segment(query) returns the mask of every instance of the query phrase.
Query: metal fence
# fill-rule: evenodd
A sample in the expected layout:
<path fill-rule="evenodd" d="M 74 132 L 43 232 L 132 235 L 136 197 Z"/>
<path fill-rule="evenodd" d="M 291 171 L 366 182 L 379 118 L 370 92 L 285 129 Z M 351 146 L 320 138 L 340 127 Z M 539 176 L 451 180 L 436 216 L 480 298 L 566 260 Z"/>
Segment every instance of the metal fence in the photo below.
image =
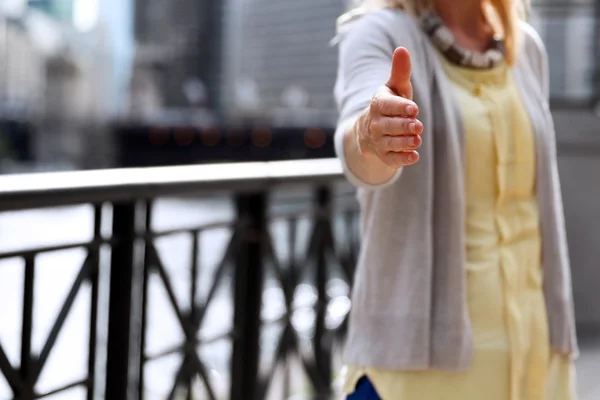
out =
<path fill-rule="evenodd" d="M 0 342 L 0 370 L 13 392 L 13 398 L 22 400 L 47 397 L 77 387 L 85 387 L 87 399 L 145 399 L 145 366 L 153 360 L 179 353 L 183 359 L 171 378 L 172 388 L 167 398 L 193 398 L 191 386 L 199 377 L 205 392 L 199 398 L 242 400 L 264 399 L 272 386 L 275 370 L 283 368 L 285 377 L 279 385 L 283 391 L 290 391 L 287 384 L 291 374 L 285 365 L 293 357 L 306 371 L 314 398 L 327 398 L 332 392 L 332 346 L 344 331 L 345 322 L 332 325 L 328 320 L 327 311 L 329 300 L 327 285 L 331 278 L 333 264 L 339 265 L 338 276 L 349 283 L 358 249 L 356 208 L 353 195 L 338 186 L 342 173 L 337 159 L 195 166 L 17 175 L 0 177 L 0 214 L 21 210 L 87 204 L 94 206 L 93 239 L 85 241 L 0 253 L 0 260 L 15 258 L 23 260 L 24 269 L 22 315 L 22 326 L 13 328 L 21 331 L 20 363 L 14 366 Z M 40 351 L 33 351 L 32 346 L 36 260 L 45 254 L 73 248 L 85 249 L 86 256 Z M 86 378 L 44 392 L 37 391 L 36 386 L 78 294 L 85 285 L 90 288 L 89 330 Z M 167 196 L 204 197 L 216 194 L 226 194 L 235 204 L 234 219 L 206 225 L 159 231 L 153 230 L 154 200 Z M 174 346 L 152 354 L 147 348 L 149 298 L 148 283 L 151 277 L 158 277 L 167 294 L 171 307 L 184 335 L 184 341 Z M 192 239 L 190 265 L 177 266 L 189 271 L 188 303 L 182 304 L 156 243 L 159 238 L 183 233 Z M 230 229 L 230 239 L 204 299 L 198 297 L 199 253 L 214 251 L 200 246 L 200 237 L 222 227 Z M 234 305 L 232 329 L 213 337 L 199 337 L 198 333 L 206 322 L 206 313 L 220 284 L 229 275 L 233 280 L 232 301 Z M 221 340 L 232 342 L 229 389 L 225 395 L 215 392 L 206 366 L 196 348 Z M 313 333 L 304 347 L 292 323 L 295 304 L 294 296 L 300 284 L 309 283 L 315 290 Z M 285 312 L 273 321 L 261 317 L 265 278 L 271 274 L 283 290 Z M 307 207 L 293 208 L 275 213 L 270 205 L 271 192 L 282 185 L 286 191 L 293 187 L 313 197 Z M 261 336 L 266 326 L 278 322 L 284 327 L 276 345 L 275 359 L 266 369 L 261 360 Z M 100 318 L 99 276 L 109 272 L 108 318 Z M 311 225 L 308 246 L 298 253 L 298 224 L 304 218 Z M 274 237 L 270 226 L 277 221 L 287 225 L 286 237 Z M 275 250 L 274 240 L 287 243 L 286 256 Z M 106 346 L 99 345 L 98 334 L 102 329 L 108 333 Z M 341 234 L 334 234 L 333 220 L 343 223 Z M 108 219 L 111 229 L 107 235 L 102 228 Z M 108 249 L 110 254 L 102 263 L 102 253 Z M 275 398 L 288 398 L 286 393 Z"/>
<path fill-rule="evenodd" d="M 338 346 L 344 334 L 347 312 L 332 319 L 333 281 L 343 281 L 349 289 L 359 246 L 357 210 L 353 190 L 343 181 L 340 163 L 334 159 L 125 169 L 0 176 L 0 217 L 17 211 L 38 209 L 57 210 L 65 206 L 89 204 L 93 215 L 90 240 L 0 251 L 0 273 L 5 260 L 19 260 L 23 273 L 21 323 L 8 326 L 21 341 L 9 347 L 0 336 L 0 386 L 4 378 L 10 387 L 10 398 L 27 400 L 65 393 L 74 388 L 84 388 L 86 399 L 152 399 L 147 389 L 153 378 L 147 373 L 149 364 L 176 354 L 180 360 L 173 370 L 161 377 L 170 387 L 163 398 L 254 400 L 288 398 L 300 372 L 308 376 L 306 397 L 327 398 L 331 395 Z M 596 326 L 599 322 L 597 310 L 597 224 L 590 223 L 598 214 L 596 204 L 600 191 L 588 184 L 596 179 L 600 148 L 596 140 L 558 143 L 559 166 L 563 181 L 567 227 L 572 256 L 573 278 L 578 322 Z M 50 367 L 49 359 L 56 352 L 58 339 L 74 309 L 75 298 L 89 292 L 89 317 L 76 322 L 88 326 L 85 377 L 47 389 L 40 386 L 40 378 Z M 40 265 L 46 255 L 71 249 L 84 249 L 85 257 L 66 293 L 60 308 L 40 346 L 32 342 L 41 332 L 35 328 L 34 313 L 40 302 L 34 287 L 49 283 L 40 280 Z M 160 215 L 158 203 L 166 197 L 205 199 L 217 196 L 234 204 L 233 217 L 196 225 L 158 229 L 155 221 Z M 149 290 L 149 282 L 155 282 L 166 295 L 169 309 L 182 333 L 180 342 L 152 349 L 148 339 L 158 325 L 149 323 L 155 292 Z M 231 345 L 231 352 L 223 352 L 227 371 L 226 388 L 217 389 L 200 346 L 215 346 L 224 341 Z M 174 271 L 166 266 L 175 257 L 162 251 L 159 240 L 179 235 L 190 241 L 188 261 L 177 260 L 175 270 L 186 272 L 185 282 L 175 281 Z M 223 284 L 231 285 L 227 294 L 232 310 L 216 316 L 229 321 L 223 330 L 206 328 L 216 320 L 208 315 Z M 274 300 L 265 296 L 273 282 L 281 289 L 280 314 L 264 313 L 265 306 Z M 227 244 L 222 254 L 217 247 L 202 245 L 202 239 L 222 229 L 227 229 Z M 308 335 L 294 322 L 300 308 L 310 308 Z M 213 253 L 218 262 L 208 275 L 200 254 Z M 312 291 L 312 301 L 298 302 L 298 293 L 308 285 Z M 60 218 L 46 230 L 52 235 L 66 228 Z M 272 355 L 264 357 L 265 340 L 271 341 Z M 274 323 L 281 327 L 279 335 L 267 336 Z M 38 217 L 27 229 L 34 230 L 44 221 Z M 3 303 L 1 323 L 5 326 L 11 321 L 3 316 L 7 306 Z M 12 232 L 2 224 L 3 242 Z M 276 194 L 284 192 L 284 200 L 275 205 Z M 27 219 L 14 219 L 20 224 L 28 224 Z M 207 288 L 200 297 L 200 283 Z M 18 285 L 18 279 L 8 285 Z"/>

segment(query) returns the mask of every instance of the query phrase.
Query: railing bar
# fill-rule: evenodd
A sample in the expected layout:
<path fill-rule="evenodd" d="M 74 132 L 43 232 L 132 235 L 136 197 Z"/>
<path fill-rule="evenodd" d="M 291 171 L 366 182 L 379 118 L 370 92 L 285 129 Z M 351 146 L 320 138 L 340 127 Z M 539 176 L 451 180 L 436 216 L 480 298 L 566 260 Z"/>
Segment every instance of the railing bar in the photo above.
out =
<path fill-rule="evenodd" d="M 314 368 L 309 363 L 304 357 L 301 353 L 299 348 L 297 335 L 290 325 L 289 329 L 290 335 L 289 339 L 291 343 L 289 347 L 295 349 L 298 357 L 303 366 L 305 371 L 314 387 L 317 388 L 322 379 L 321 374 L 320 376 L 319 371 Z"/>
<path fill-rule="evenodd" d="M 350 281 L 352 277 L 349 268 L 349 263 L 348 256 L 344 254 L 343 250 L 339 249 L 336 243 L 332 230 L 333 228 L 331 223 L 328 223 L 328 228 L 325 232 L 323 240 L 324 240 L 324 246 L 329 249 L 335 260 L 340 264 L 342 272 L 345 274 L 346 282 Z M 348 239 L 349 247 L 351 244 L 351 239 Z M 350 254 L 350 249 L 347 253 Z"/>
<path fill-rule="evenodd" d="M 287 356 L 290 354 L 291 350 L 295 350 L 299 359 L 302 364 L 309 379 L 315 388 L 319 386 L 321 376 L 314 370 L 311 367 L 300 353 L 296 335 L 292 326 L 288 324 L 285 328 L 279 341 L 277 349 L 275 353 L 276 354 L 274 363 L 276 367 L 278 361 L 283 361 L 284 367 L 287 366 Z M 264 390 L 268 389 L 268 380 L 267 382 L 267 386 L 263 388 Z M 275 374 L 272 373 L 271 376 Z M 264 393 L 262 393 L 264 398 Z"/>
<path fill-rule="evenodd" d="M 187 353 L 178 369 L 172 384 L 171 389 L 168 396 L 167 395 L 167 400 L 174 400 L 176 395 L 179 384 L 183 378 L 186 369 L 185 367 L 188 362 L 188 358 Z M 192 380 L 195 374 L 191 374 L 190 380 Z"/>
<path fill-rule="evenodd" d="M 186 320 L 181 313 L 175 296 L 174 291 L 167 273 L 161 261 L 158 253 L 154 245 L 151 242 L 150 249 L 155 266 L 159 273 L 173 309 L 181 326 L 184 331 L 187 341 L 191 337 L 195 338 L 195 332 L 193 324 L 189 327 L 191 321 Z M 187 353 L 191 362 L 193 363 L 199 376 L 204 380 L 209 397 L 214 400 L 215 396 L 211 386 L 203 364 L 195 351 Z"/>
<path fill-rule="evenodd" d="M 195 340 L 195 325 L 183 317 L 177 303 L 177 299 L 167 272 L 153 243 L 150 243 L 149 249 L 150 249 L 155 266 L 163 282 L 163 286 L 167 292 L 171 305 L 184 332 L 186 337 L 186 341 L 189 341 L 191 337 Z M 203 380 L 210 398 L 214 400 L 216 398 L 211 386 L 203 364 L 195 350 L 187 353 L 191 361 L 196 368 L 196 371 Z"/>
<path fill-rule="evenodd" d="M 349 236 L 348 240 L 350 260 L 352 263 L 356 261 L 358 254 L 356 243 L 360 241 L 357 240 L 356 227 L 356 214 L 358 213 L 349 211 L 345 213 L 346 230 Z M 353 267 L 352 270 L 348 271 L 348 278 L 352 280 Z"/>
<path fill-rule="evenodd" d="M 87 394 L 87 400 L 93 400 L 95 396 L 96 368 L 97 336 L 98 325 L 97 321 L 98 317 L 99 278 L 100 256 L 100 247 L 89 251 L 93 253 L 93 262 L 90 269 L 88 277 L 90 284 L 90 320 L 89 329 L 88 352 L 88 371 Z M 101 236 L 102 218 L 103 204 L 94 204 L 94 239 L 98 240 Z"/>
<path fill-rule="evenodd" d="M 290 360 L 289 354 L 286 354 L 283 361 L 283 380 L 284 378 L 283 386 L 283 391 L 285 398 L 287 398 L 291 395 L 290 390 L 291 384 L 289 362 L 289 358 Z"/>
<path fill-rule="evenodd" d="M 132 315 L 135 308 L 132 295 L 135 282 L 135 271 L 139 266 L 135 253 L 135 230 L 137 218 L 137 201 L 128 203 L 114 203 L 112 215 L 112 232 L 119 239 L 112 247 L 110 259 L 110 278 L 109 283 L 110 293 L 108 301 L 108 322 L 105 371 L 105 381 L 104 398 L 112 400 L 123 400 L 128 398 L 128 394 L 137 389 L 132 386 L 131 379 L 132 362 L 131 349 L 134 344 L 131 338 L 133 321 Z"/>
<path fill-rule="evenodd" d="M 148 309 L 147 311 L 148 303 L 149 281 L 151 269 L 149 246 L 151 239 L 144 239 L 144 252 L 141 295 L 142 295 L 141 304 L 140 341 L 140 352 L 138 378 L 138 395 L 140 400 L 144 398 L 145 384 L 145 372 L 147 331 Z M 152 226 L 153 207 L 154 205 L 152 200 L 145 201 L 145 232 L 151 232 Z"/>
<path fill-rule="evenodd" d="M 288 223 L 289 223 L 288 239 L 289 255 L 288 263 L 289 271 L 289 280 L 290 290 L 294 290 L 297 286 L 298 282 L 298 270 L 296 256 L 297 233 L 298 219 L 296 218 L 291 218 Z M 290 303 L 286 305 L 288 306 L 288 313 L 291 309 L 293 297 L 293 292 L 290 297 Z"/>
<path fill-rule="evenodd" d="M 288 287 L 286 275 L 276 254 L 274 249 L 272 240 L 272 236 L 269 230 L 267 229 L 264 234 L 264 244 L 265 248 L 264 251 L 264 255 L 266 259 L 272 262 L 274 271 L 277 278 L 282 287 L 287 305 L 289 299 L 292 295 L 289 291 L 290 288 Z"/>
<path fill-rule="evenodd" d="M 173 310 L 186 336 L 194 336 L 193 326 L 189 326 L 189 323 L 183 315 L 179 307 L 173 286 L 167 272 L 153 243 L 149 241 L 148 249 L 155 268 L 158 272 L 162 281 Z"/>
<path fill-rule="evenodd" d="M 157 251 L 153 243 L 149 242 L 148 248 L 155 266 L 163 282 L 163 285 L 166 291 L 173 309 L 182 328 L 186 337 L 186 342 L 192 338 L 195 342 L 195 336 L 196 328 L 192 322 L 187 320 L 182 314 L 179 308 L 175 294 L 169 277 Z M 209 395 L 210 399 L 216 399 L 203 364 L 194 350 L 190 353 L 185 353 L 188 355 L 190 362 L 195 365 L 196 371 L 205 383 L 206 389 Z"/>
<path fill-rule="evenodd" d="M 193 346 L 203 346 L 210 345 L 216 342 L 233 338 L 233 331 L 227 331 L 227 332 L 218 334 L 207 338 L 196 338 Z M 182 352 L 185 348 L 185 344 L 178 344 L 180 345 L 173 346 L 169 348 L 151 355 L 145 357 L 145 362 L 150 362 L 171 355 Z"/>
<path fill-rule="evenodd" d="M 341 266 L 342 271 L 346 282 L 350 282 L 352 278 L 352 261 L 354 256 L 353 233 L 353 217 L 352 213 L 346 213 L 343 217 L 344 230 L 347 234 L 346 241 L 346 252 L 340 249 L 336 251 L 334 250 L 335 256 Z M 336 243 L 335 242 L 334 238 L 331 238 L 332 242 Z M 334 249 L 338 249 L 335 245 Z"/>
<path fill-rule="evenodd" d="M 240 243 L 240 229 L 236 229 L 233 233 L 228 244 L 228 246 L 215 272 L 213 282 L 206 297 L 204 304 L 199 311 L 194 324 L 199 328 L 202 322 L 212 300 L 219 287 L 220 282 L 229 265 L 232 256 L 239 251 Z"/>
<path fill-rule="evenodd" d="M 190 337 L 186 331 L 185 338 L 185 343 L 178 348 L 184 353 L 184 357 L 175 375 L 167 400 L 174 400 L 179 386 L 186 376 L 189 380 L 188 385 L 188 397 L 190 396 L 193 374 L 188 371 L 189 367 L 189 355 L 186 353 L 191 349 L 195 352 L 193 342 L 196 339 L 192 336 Z M 190 273 L 191 277 L 190 288 L 190 318 L 193 318 L 193 314 L 195 309 L 197 261 L 196 257 L 198 241 L 198 235 L 197 231 L 187 231 L 191 233 L 192 239 L 191 261 Z M 155 260 L 156 264 L 160 263 L 160 260 Z M 169 292 L 168 286 L 166 291 Z"/>
<path fill-rule="evenodd" d="M 191 254 L 190 277 L 191 281 L 189 297 L 190 295 L 190 313 L 189 317 L 194 328 L 194 332 L 196 332 L 198 328 L 195 323 L 196 315 L 199 311 L 196 305 L 198 271 L 199 245 L 199 234 L 197 231 L 192 233 L 192 247 Z M 187 384 L 187 400 L 192 400 L 192 396 L 193 374 L 188 372 L 186 375 L 188 381 Z M 196 337 L 186 337 L 189 346 L 195 351 L 195 345 Z M 182 375 L 190 364 L 184 358 L 184 362 L 181 367 Z M 177 386 L 177 379 L 175 385 L 175 387 Z"/>
<path fill-rule="evenodd" d="M 103 238 L 90 241 L 79 242 L 60 245 L 47 246 L 29 249 L 22 249 L 0 253 L 0 259 L 17 258 L 35 256 L 39 254 L 67 250 L 78 248 L 86 248 L 91 251 L 104 245 L 111 245 L 119 241 L 117 236 L 112 238 Z M 175 229 L 165 231 L 155 232 L 145 235 L 137 235 L 135 239 L 149 239 L 182 233 L 195 232 L 201 232 L 210 229 L 224 227 L 229 227 L 236 228 L 236 225 L 242 225 L 245 221 L 238 221 L 234 223 L 230 222 L 217 223 L 199 227 Z M 314 213 L 283 213 L 268 217 L 270 221 L 281 219 L 293 219 L 306 218 L 315 217 Z M 335 214 L 340 214 L 346 212 L 357 212 L 356 207 L 348 207 L 348 209 L 338 209 Z"/>
<path fill-rule="evenodd" d="M 266 379 L 260 381 L 258 387 L 258 398 L 261 399 L 265 398 L 266 393 L 269 388 L 271 383 L 279 361 L 285 358 L 290 346 L 288 344 L 288 338 L 290 326 L 288 324 L 284 329 L 284 330 L 277 344 L 277 348 L 276 349 L 272 367 L 268 373 Z"/>
<path fill-rule="evenodd" d="M 198 356 L 198 355 L 193 347 L 192 351 L 186 352 L 184 359 L 176 375 L 172 389 L 167 399 L 173 399 L 175 395 L 178 385 L 183 378 L 185 374 L 193 375 L 194 368 L 199 377 L 203 380 L 210 399 L 216 400 L 216 396 L 215 396 L 203 363 Z M 189 388 L 191 390 L 191 384 Z"/>
<path fill-rule="evenodd" d="M 24 387 L 23 382 L 19 374 L 13 367 L 8 358 L 1 345 L 0 346 L 0 371 L 4 376 L 7 382 L 15 395 L 23 391 Z"/>
<path fill-rule="evenodd" d="M 230 400 L 257 400 L 260 353 L 260 320 L 264 281 L 264 246 L 261 242 L 265 237 L 264 233 L 268 228 L 266 216 L 268 193 L 264 192 L 256 192 L 252 194 L 237 194 L 236 199 L 236 209 L 237 215 L 250 218 L 250 223 L 242 232 L 240 250 L 236 252 L 234 266 L 234 325 L 235 334 L 231 362 L 231 371 Z"/>
<path fill-rule="evenodd" d="M 205 389 L 208 394 L 210 400 L 216 400 L 217 398 L 210 382 L 209 376 L 206 371 L 204 364 L 203 364 L 195 351 L 189 356 L 191 361 L 196 367 L 196 371 L 200 377 L 204 381 Z"/>
<path fill-rule="evenodd" d="M 90 265 L 93 255 L 88 254 L 62 306 L 40 354 L 33 372 L 33 382 L 37 381 L 45 365 L 49 355 L 67 318 L 82 285 L 84 281 L 88 276 Z"/>
<path fill-rule="evenodd" d="M 103 238 L 90 241 L 79 242 L 60 245 L 47 246 L 28 249 L 22 249 L 0 253 L 0 260 L 4 259 L 13 258 L 33 257 L 39 254 L 67 250 L 78 248 L 86 248 L 89 250 L 93 250 L 102 246 L 103 245 L 112 245 L 118 241 L 118 237 L 111 238 Z M 167 231 L 155 232 L 151 234 L 143 235 L 137 235 L 135 239 L 149 239 L 182 233 L 195 232 L 200 232 L 209 229 L 224 227 L 229 227 L 236 228 L 236 225 L 241 225 L 244 221 L 238 221 L 234 223 L 228 223 L 216 224 L 208 226 L 189 228 L 175 229 Z"/>
<path fill-rule="evenodd" d="M 191 236 L 192 242 L 190 274 L 191 283 L 189 297 L 190 295 L 190 311 L 192 320 L 195 320 L 195 315 L 198 311 L 196 305 L 197 290 L 198 268 L 198 258 L 200 257 L 199 250 L 199 242 L 200 236 L 198 231 L 194 231 Z"/>
<path fill-rule="evenodd" d="M 86 378 L 79 381 L 64 385 L 64 386 L 58 388 L 42 394 L 37 395 L 36 398 L 38 399 L 51 396 L 74 388 L 80 386 L 84 385 L 88 385 L 89 383 L 90 378 Z"/>
<path fill-rule="evenodd" d="M 331 236 L 331 221 L 330 217 L 331 203 L 331 193 L 329 189 L 325 187 L 319 187 L 316 192 L 317 201 L 316 206 L 322 211 L 323 217 L 315 223 L 314 234 L 319 238 L 317 243 L 316 266 L 317 310 L 317 314 L 313 342 L 315 350 L 315 361 L 318 369 L 323 379 L 322 386 L 319 390 L 324 390 L 326 394 L 330 394 L 331 366 L 331 358 L 328 343 L 324 343 L 328 336 L 328 332 L 325 324 L 327 299 L 326 284 L 328 279 L 327 256 L 328 245 L 330 245 L 328 238 Z"/>
<path fill-rule="evenodd" d="M 168 349 L 154 354 L 148 355 L 145 358 L 145 362 L 149 362 L 157 360 L 174 354 L 180 353 L 185 349 L 185 345 L 181 344 L 180 345 L 174 346 Z"/>
<path fill-rule="evenodd" d="M 228 339 L 232 339 L 233 335 L 233 330 L 231 330 L 224 333 L 216 334 L 209 337 L 202 337 L 198 338 L 196 342 L 196 346 L 205 346 L 210 345 L 216 342 Z"/>
<path fill-rule="evenodd" d="M 31 256 L 25 256 L 24 290 L 23 297 L 21 349 L 20 361 L 20 374 L 24 384 L 24 392 L 19 395 L 23 400 L 32 398 L 34 391 L 34 387 L 35 381 L 33 373 L 33 363 L 31 351 L 32 339 L 33 318 L 34 296 L 35 262 L 35 257 Z"/>
<path fill-rule="evenodd" d="M 199 232 L 204 231 L 222 228 L 233 227 L 241 222 L 239 221 L 218 221 L 220 222 L 211 223 L 199 226 L 178 228 L 147 233 L 140 238 L 147 239 L 151 239 L 166 236 L 178 234 Z"/>
<path fill-rule="evenodd" d="M 104 238 L 102 239 L 61 245 L 47 246 L 29 249 L 22 249 L 8 252 L 0 253 L 0 260 L 3 259 L 22 257 L 24 258 L 37 256 L 39 254 L 73 249 L 78 248 L 86 248 L 90 250 L 94 249 L 106 244 L 111 244 L 115 242 L 115 238 Z"/>
<path fill-rule="evenodd" d="M 190 344 L 190 337 L 194 347 L 200 344 L 208 344 L 208 340 L 200 340 L 196 339 L 195 334 L 201 324 L 206 311 L 220 281 L 222 276 L 226 269 L 228 261 L 237 247 L 239 234 L 239 229 L 236 229 L 233 233 L 224 256 L 219 265 L 212 285 L 204 305 L 199 311 L 200 311 L 192 320 L 193 335 L 186 328 L 185 323 L 182 319 L 180 322 L 186 336 L 186 342 Z M 186 353 L 188 361 L 192 365 L 196 365 L 198 374 L 205 382 L 207 389 L 211 398 L 215 398 L 214 394 L 209 382 L 202 363 L 194 350 L 192 355 Z M 164 356 L 187 350 L 187 345 L 180 345 L 169 351 L 165 351 L 152 357 L 145 357 L 146 361 L 154 360 L 160 357 L 156 356 Z M 157 268 L 162 277 L 165 272 L 162 267 L 156 248 L 152 245 L 151 251 Z M 234 336 L 230 332 L 219 337 L 211 338 L 215 341 Z M 171 300 L 172 304 L 176 308 L 176 313 L 179 318 L 177 303 Z M 168 295 L 169 291 L 167 282 L 163 279 Z M 177 386 L 177 379 L 174 386 Z"/>
<path fill-rule="evenodd" d="M 80 203 L 94 203 L 101 199 L 108 202 L 127 202 L 167 195 L 171 196 L 222 190 L 230 191 L 233 187 L 238 192 L 249 191 L 254 192 L 258 189 L 268 189 L 280 183 L 326 182 L 344 177 L 340 161 L 334 158 L 324 159 L 298 160 L 246 163 L 210 164 L 189 166 L 109 169 L 88 171 L 22 174 L 15 176 L 6 175 L 0 178 L 0 211 Z"/>

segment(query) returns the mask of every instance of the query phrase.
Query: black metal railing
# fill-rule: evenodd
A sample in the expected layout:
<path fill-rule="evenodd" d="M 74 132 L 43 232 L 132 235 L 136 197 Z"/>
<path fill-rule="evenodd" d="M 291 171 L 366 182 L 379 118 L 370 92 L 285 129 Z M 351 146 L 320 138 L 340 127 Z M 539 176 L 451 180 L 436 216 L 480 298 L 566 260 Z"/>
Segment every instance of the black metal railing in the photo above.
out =
<path fill-rule="evenodd" d="M 0 217 L 14 211 L 91 203 L 93 211 L 93 234 L 91 240 L 3 252 L 0 259 L 24 259 L 22 325 L 10 328 L 21 333 L 20 361 L 12 363 L 0 341 L 0 370 L 13 393 L 12 398 L 25 400 L 45 397 L 77 387 L 85 387 L 87 399 L 148 399 L 146 367 L 155 360 L 178 354 L 181 360 L 172 376 L 164 377 L 171 388 L 164 398 L 187 398 L 247 400 L 287 397 L 291 391 L 289 381 L 296 379 L 290 363 L 300 364 L 306 375 L 312 399 L 331 397 L 334 371 L 332 350 L 345 330 L 345 316 L 332 324 L 328 308 L 333 300 L 328 285 L 335 276 L 350 285 L 358 249 L 357 214 L 352 190 L 346 191 L 341 180 L 341 167 L 336 159 L 302 161 L 215 165 L 0 176 Z M 36 260 L 42 255 L 69 249 L 85 249 L 87 254 L 39 352 L 32 349 Z M 78 296 L 84 286 L 90 287 L 89 330 L 86 377 L 46 391 L 39 391 L 36 385 Z M 226 195 L 235 205 L 235 218 L 223 221 L 178 229 L 154 230 L 155 202 L 157 198 L 180 196 L 199 198 L 216 194 Z M 151 278 L 160 283 L 183 334 L 183 341 L 154 352 L 148 349 L 150 300 L 154 297 L 149 288 Z M 182 302 L 157 244 L 159 238 L 186 235 L 191 241 L 189 264 L 176 266 L 189 273 L 187 301 Z M 217 252 L 216 248 L 202 248 L 200 239 L 218 229 L 228 229 L 230 238 L 204 297 L 198 295 L 201 252 Z M 232 342 L 228 390 L 216 391 L 206 364 L 197 349 L 224 340 Z M 210 337 L 198 333 L 209 323 L 207 313 L 223 281 L 231 281 L 233 310 L 231 328 Z M 300 337 L 293 321 L 298 290 L 303 283 L 313 288 L 316 299 L 309 305 L 314 315 L 311 334 Z M 262 316 L 265 284 L 268 280 L 282 290 L 284 312 L 270 319 Z M 273 195 L 282 184 L 284 194 L 290 186 L 313 199 L 308 203 L 273 207 Z M 265 329 L 271 324 L 279 324 L 282 333 L 276 340 L 274 359 L 266 361 L 261 348 Z M 308 243 L 302 251 L 299 227 L 302 221 L 309 225 Z M 101 302 L 101 277 L 108 275 L 108 307 Z M 273 230 L 274 223 L 286 225 L 285 234 Z M 98 333 L 106 331 L 106 345 L 99 344 Z M 195 392 L 192 388 L 197 381 L 202 382 L 203 392 Z M 100 318 L 102 306 L 107 308 L 107 319 Z M 103 227 L 108 219 L 111 227 L 107 233 Z M 111 254 L 103 261 L 106 250 Z"/>

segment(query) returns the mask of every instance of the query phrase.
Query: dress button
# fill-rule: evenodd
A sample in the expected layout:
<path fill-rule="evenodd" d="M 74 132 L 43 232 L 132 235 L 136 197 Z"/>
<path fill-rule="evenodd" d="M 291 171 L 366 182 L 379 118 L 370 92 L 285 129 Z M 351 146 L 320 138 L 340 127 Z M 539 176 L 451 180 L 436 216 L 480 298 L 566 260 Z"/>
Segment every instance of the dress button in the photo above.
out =
<path fill-rule="evenodd" d="M 478 86 L 475 86 L 473 90 L 473 94 L 477 97 L 480 97 L 482 94 L 482 90 L 481 86 L 477 85 Z"/>

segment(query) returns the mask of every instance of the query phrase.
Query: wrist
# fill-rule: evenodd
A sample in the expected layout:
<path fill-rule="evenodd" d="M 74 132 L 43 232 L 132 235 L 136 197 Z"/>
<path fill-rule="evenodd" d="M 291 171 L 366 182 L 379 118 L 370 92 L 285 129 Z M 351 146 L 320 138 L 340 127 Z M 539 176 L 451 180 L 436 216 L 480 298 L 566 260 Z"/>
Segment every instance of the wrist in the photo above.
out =
<path fill-rule="evenodd" d="M 373 154 L 372 147 L 368 138 L 369 116 L 367 111 L 360 116 L 353 125 L 350 134 L 355 144 L 357 150 L 360 155 L 364 157 L 369 157 L 369 155 Z"/>

